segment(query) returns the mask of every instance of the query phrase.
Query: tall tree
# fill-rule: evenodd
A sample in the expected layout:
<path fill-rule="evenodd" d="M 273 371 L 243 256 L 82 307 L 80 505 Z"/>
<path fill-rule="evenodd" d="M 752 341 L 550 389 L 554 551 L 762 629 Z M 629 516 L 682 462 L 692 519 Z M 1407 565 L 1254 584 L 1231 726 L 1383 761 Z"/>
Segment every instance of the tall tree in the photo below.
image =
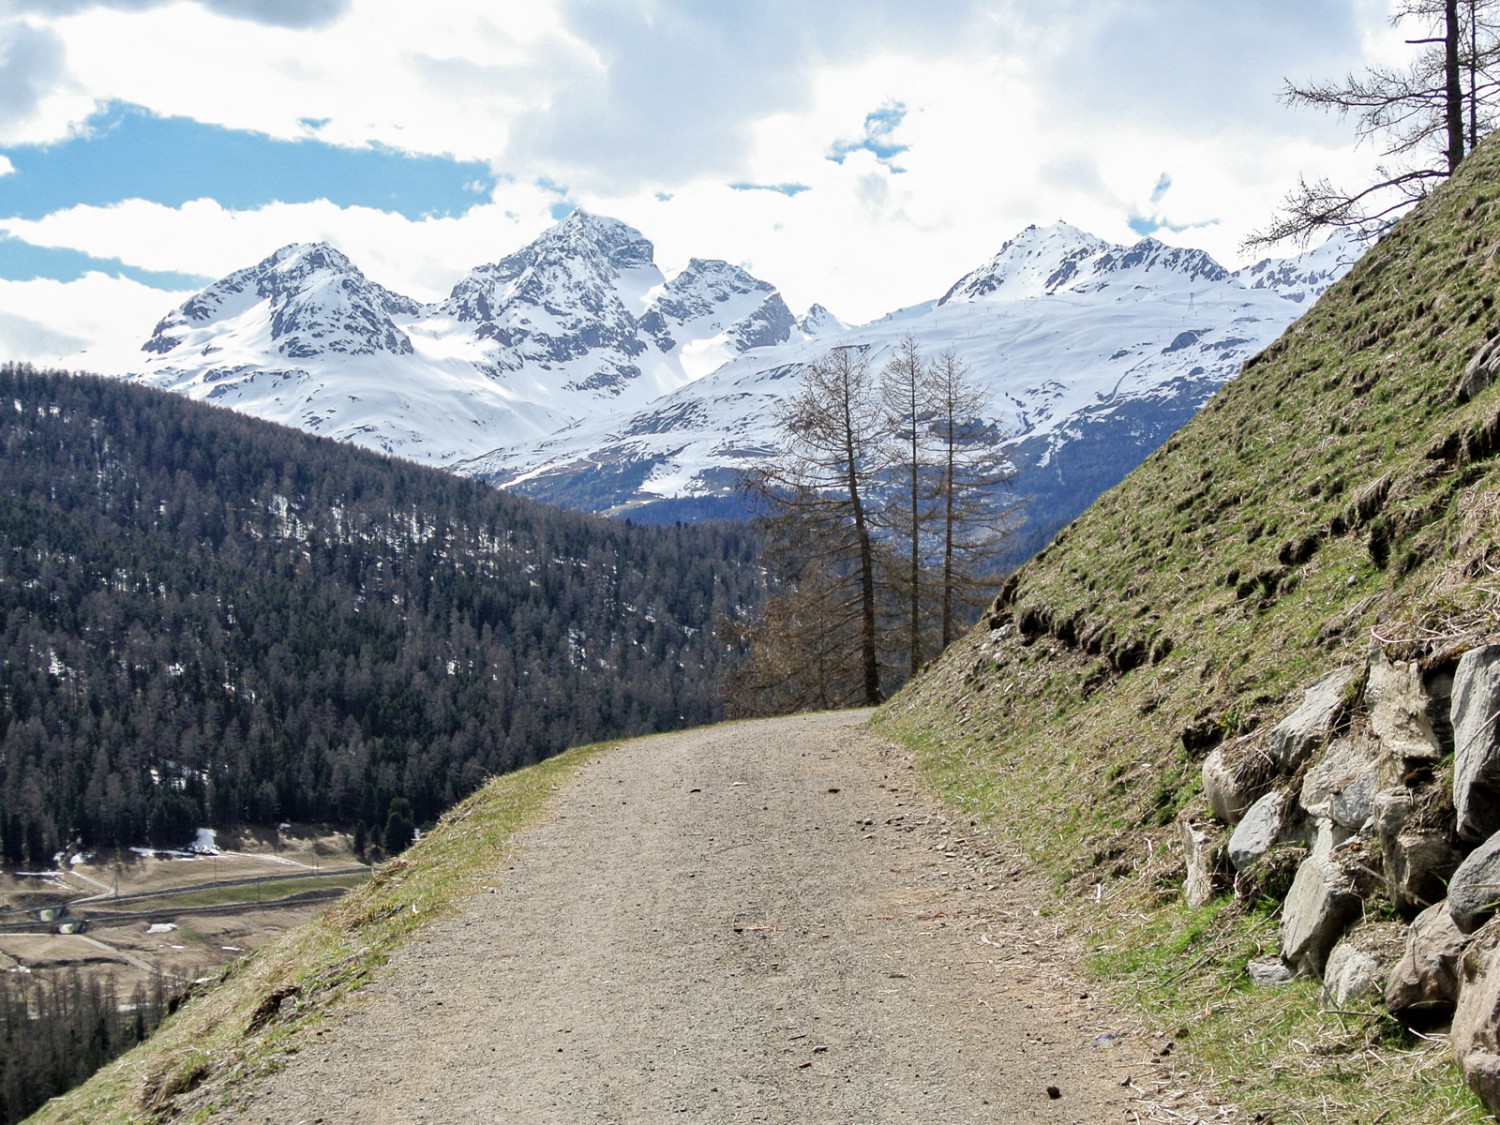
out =
<path fill-rule="evenodd" d="M 931 497 L 930 469 L 933 464 L 927 436 L 933 408 L 927 399 L 932 388 L 929 370 L 914 335 L 906 334 L 886 364 L 879 379 L 879 392 L 890 443 L 890 467 L 894 478 L 885 512 L 892 531 L 902 543 L 904 563 L 900 584 L 906 593 L 906 624 L 909 671 L 912 676 L 920 670 L 922 654 L 922 536 L 934 513 Z"/>
<path fill-rule="evenodd" d="M 1000 450 L 1001 433 L 983 418 L 989 405 L 988 395 L 971 381 L 966 365 L 953 349 L 945 349 L 929 367 L 926 380 L 929 432 L 933 435 L 939 469 L 936 485 L 942 540 L 939 584 L 941 592 L 941 649 L 945 649 L 956 637 L 960 611 L 969 607 L 977 592 L 989 587 L 984 578 L 983 557 L 993 552 L 1007 531 L 1013 507 L 998 499 L 997 490 L 1012 479 L 1015 471 Z"/>
<path fill-rule="evenodd" d="M 1287 105 L 1320 109 L 1355 119 L 1356 142 L 1380 144 L 1382 158 L 1371 183 L 1349 191 L 1324 179 L 1311 183 L 1302 178 L 1268 226 L 1246 239 L 1246 247 L 1264 246 L 1289 238 L 1304 243 L 1319 230 L 1341 227 L 1364 239 L 1376 238 L 1408 208 L 1451 174 L 1495 124 L 1495 105 L 1500 92 L 1500 35 L 1491 14 L 1500 0 L 1410 0 L 1393 15 L 1394 23 L 1412 21 L 1429 33 L 1407 41 L 1419 51 L 1407 69 L 1375 67 L 1335 82 L 1300 85 L 1287 82 L 1280 96 Z"/>
<path fill-rule="evenodd" d="M 779 412 L 780 446 L 752 475 L 751 486 L 771 508 L 771 523 L 796 526 L 795 540 L 802 544 L 801 566 L 820 567 L 826 575 L 843 579 L 853 592 L 848 605 L 857 617 L 861 702 L 873 706 L 883 699 L 877 643 L 876 555 L 874 533 L 867 505 L 867 488 L 881 474 L 883 420 L 867 355 L 863 347 L 840 347 L 805 368 L 802 385 Z"/>

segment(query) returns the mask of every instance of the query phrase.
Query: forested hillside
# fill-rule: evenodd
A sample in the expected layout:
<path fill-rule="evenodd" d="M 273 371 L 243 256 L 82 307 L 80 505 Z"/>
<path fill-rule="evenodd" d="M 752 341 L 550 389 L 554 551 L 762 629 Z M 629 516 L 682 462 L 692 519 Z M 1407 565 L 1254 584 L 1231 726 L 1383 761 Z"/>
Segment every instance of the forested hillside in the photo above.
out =
<path fill-rule="evenodd" d="M 328 819 L 391 846 L 485 779 L 581 742 L 712 721 L 722 714 L 717 679 L 726 653 L 712 633 L 715 614 L 754 607 L 761 597 L 752 533 L 740 526 L 646 529 L 547 508 L 479 484 L 113 380 L 0 368 L 0 801 L 0 849 L 7 861 L 44 861 L 61 845 L 184 844 L 198 824 Z"/>

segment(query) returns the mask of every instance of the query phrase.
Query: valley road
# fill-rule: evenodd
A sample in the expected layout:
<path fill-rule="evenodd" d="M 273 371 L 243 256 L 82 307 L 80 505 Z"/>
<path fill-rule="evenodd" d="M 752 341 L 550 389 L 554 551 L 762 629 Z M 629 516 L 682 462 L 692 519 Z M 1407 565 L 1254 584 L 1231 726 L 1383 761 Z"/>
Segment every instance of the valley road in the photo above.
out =
<path fill-rule="evenodd" d="M 1126 1030 L 1069 975 L 1047 919 L 1035 912 L 1023 869 L 921 795 L 904 754 L 865 727 L 866 712 L 726 725 L 627 743 L 593 761 L 559 794 L 548 822 L 523 832 L 497 864 L 493 889 L 398 953 L 377 981 L 338 1011 L 327 1030 L 213 1121 L 278 1123 L 655 1123 L 1099 1123 L 1195 1119 L 1155 1103 L 1175 1095 L 1150 1060 L 1169 1051 L 1145 1029 Z"/>

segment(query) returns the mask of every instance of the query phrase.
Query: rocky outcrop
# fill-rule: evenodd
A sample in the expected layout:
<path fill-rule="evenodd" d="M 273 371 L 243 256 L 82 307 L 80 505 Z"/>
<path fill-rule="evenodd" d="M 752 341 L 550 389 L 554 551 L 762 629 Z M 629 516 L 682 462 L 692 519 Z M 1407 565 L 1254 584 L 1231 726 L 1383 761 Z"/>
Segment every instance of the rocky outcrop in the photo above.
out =
<path fill-rule="evenodd" d="M 1339 1008 L 1365 995 L 1380 995 L 1390 1012 L 1405 1023 L 1429 1025 L 1452 1017 L 1452 1045 L 1471 1087 L 1495 1110 L 1500 1105 L 1500 644 L 1422 661 L 1397 661 L 1375 646 L 1365 669 L 1342 669 L 1319 680 L 1270 732 L 1215 748 L 1203 766 L 1204 797 L 1222 827 L 1198 821 L 1192 825 L 1201 867 L 1210 840 L 1227 839 L 1222 851 L 1235 871 L 1234 893 L 1257 901 L 1280 896 L 1279 960 L 1286 974 L 1321 978 L 1325 1003 Z M 1297 865 L 1290 883 L 1265 877 L 1264 868 L 1279 855 L 1283 872 Z M 1262 959 L 1249 969 L 1256 984 L 1276 979 L 1275 966 Z M 1190 893 L 1200 902 L 1222 884 L 1200 874 Z M 1364 921 L 1392 908 L 1411 923 Z"/>

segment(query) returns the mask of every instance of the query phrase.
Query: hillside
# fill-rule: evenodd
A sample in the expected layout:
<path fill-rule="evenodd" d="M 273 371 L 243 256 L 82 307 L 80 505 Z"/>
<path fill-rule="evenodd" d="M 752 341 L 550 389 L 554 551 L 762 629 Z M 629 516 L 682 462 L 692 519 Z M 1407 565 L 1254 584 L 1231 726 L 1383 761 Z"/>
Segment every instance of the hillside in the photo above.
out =
<path fill-rule="evenodd" d="M 1365 1120 L 1350 1099 L 1391 1086 L 1361 1052 L 1392 1033 L 1378 1001 L 1363 1022 L 1319 1016 L 1315 984 L 1263 991 L 1248 989 L 1246 958 L 1275 952 L 1285 876 L 1223 889 L 1198 910 L 1182 906 L 1185 827 L 1222 834 L 1201 787 L 1204 759 L 1222 742 L 1226 753 L 1275 753 L 1270 733 L 1325 673 L 1348 670 L 1332 733 L 1360 738 L 1376 727 L 1360 694 L 1367 661 L 1410 674 L 1435 692 L 1465 650 L 1496 637 L 1500 596 L 1491 576 L 1500 560 L 1499 401 L 1486 344 L 1500 333 L 1500 146 L 1490 143 L 1371 252 L 1280 340 L 1258 356 L 1195 419 L 1018 572 L 976 630 L 886 709 L 884 722 L 921 747 L 930 775 L 953 801 L 1020 843 L 1052 873 L 1097 943 L 1097 965 L 1163 1014 L 1192 1022 L 1200 1064 L 1241 1073 L 1250 1054 L 1260 1059 L 1242 1094 L 1274 1105 L 1279 1096 L 1346 1107 L 1318 1120 Z M 1441 807 L 1453 770 L 1451 730 L 1423 768 L 1378 781 Z M 1418 904 L 1373 891 L 1362 899 L 1366 918 L 1390 918 L 1399 932 Z M 1378 859 L 1391 841 L 1339 831 Z M 1457 848 L 1450 810 L 1436 843 Z M 1395 1117 L 1436 1121 L 1430 1108 Z M 1282 779 L 1294 798 L 1305 776 Z"/>
<path fill-rule="evenodd" d="M 185 847 L 197 826 L 288 821 L 327 821 L 391 852 L 484 780 L 583 741 L 707 722 L 722 714 L 716 673 L 726 653 L 713 638 L 714 615 L 753 606 L 760 596 L 751 534 L 739 527 L 648 529 L 557 510 L 442 473 L 118 381 L 0 368 L 0 719 L 0 851 L 8 863 L 49 864 L 58 848 L 145 844 Z"/>

